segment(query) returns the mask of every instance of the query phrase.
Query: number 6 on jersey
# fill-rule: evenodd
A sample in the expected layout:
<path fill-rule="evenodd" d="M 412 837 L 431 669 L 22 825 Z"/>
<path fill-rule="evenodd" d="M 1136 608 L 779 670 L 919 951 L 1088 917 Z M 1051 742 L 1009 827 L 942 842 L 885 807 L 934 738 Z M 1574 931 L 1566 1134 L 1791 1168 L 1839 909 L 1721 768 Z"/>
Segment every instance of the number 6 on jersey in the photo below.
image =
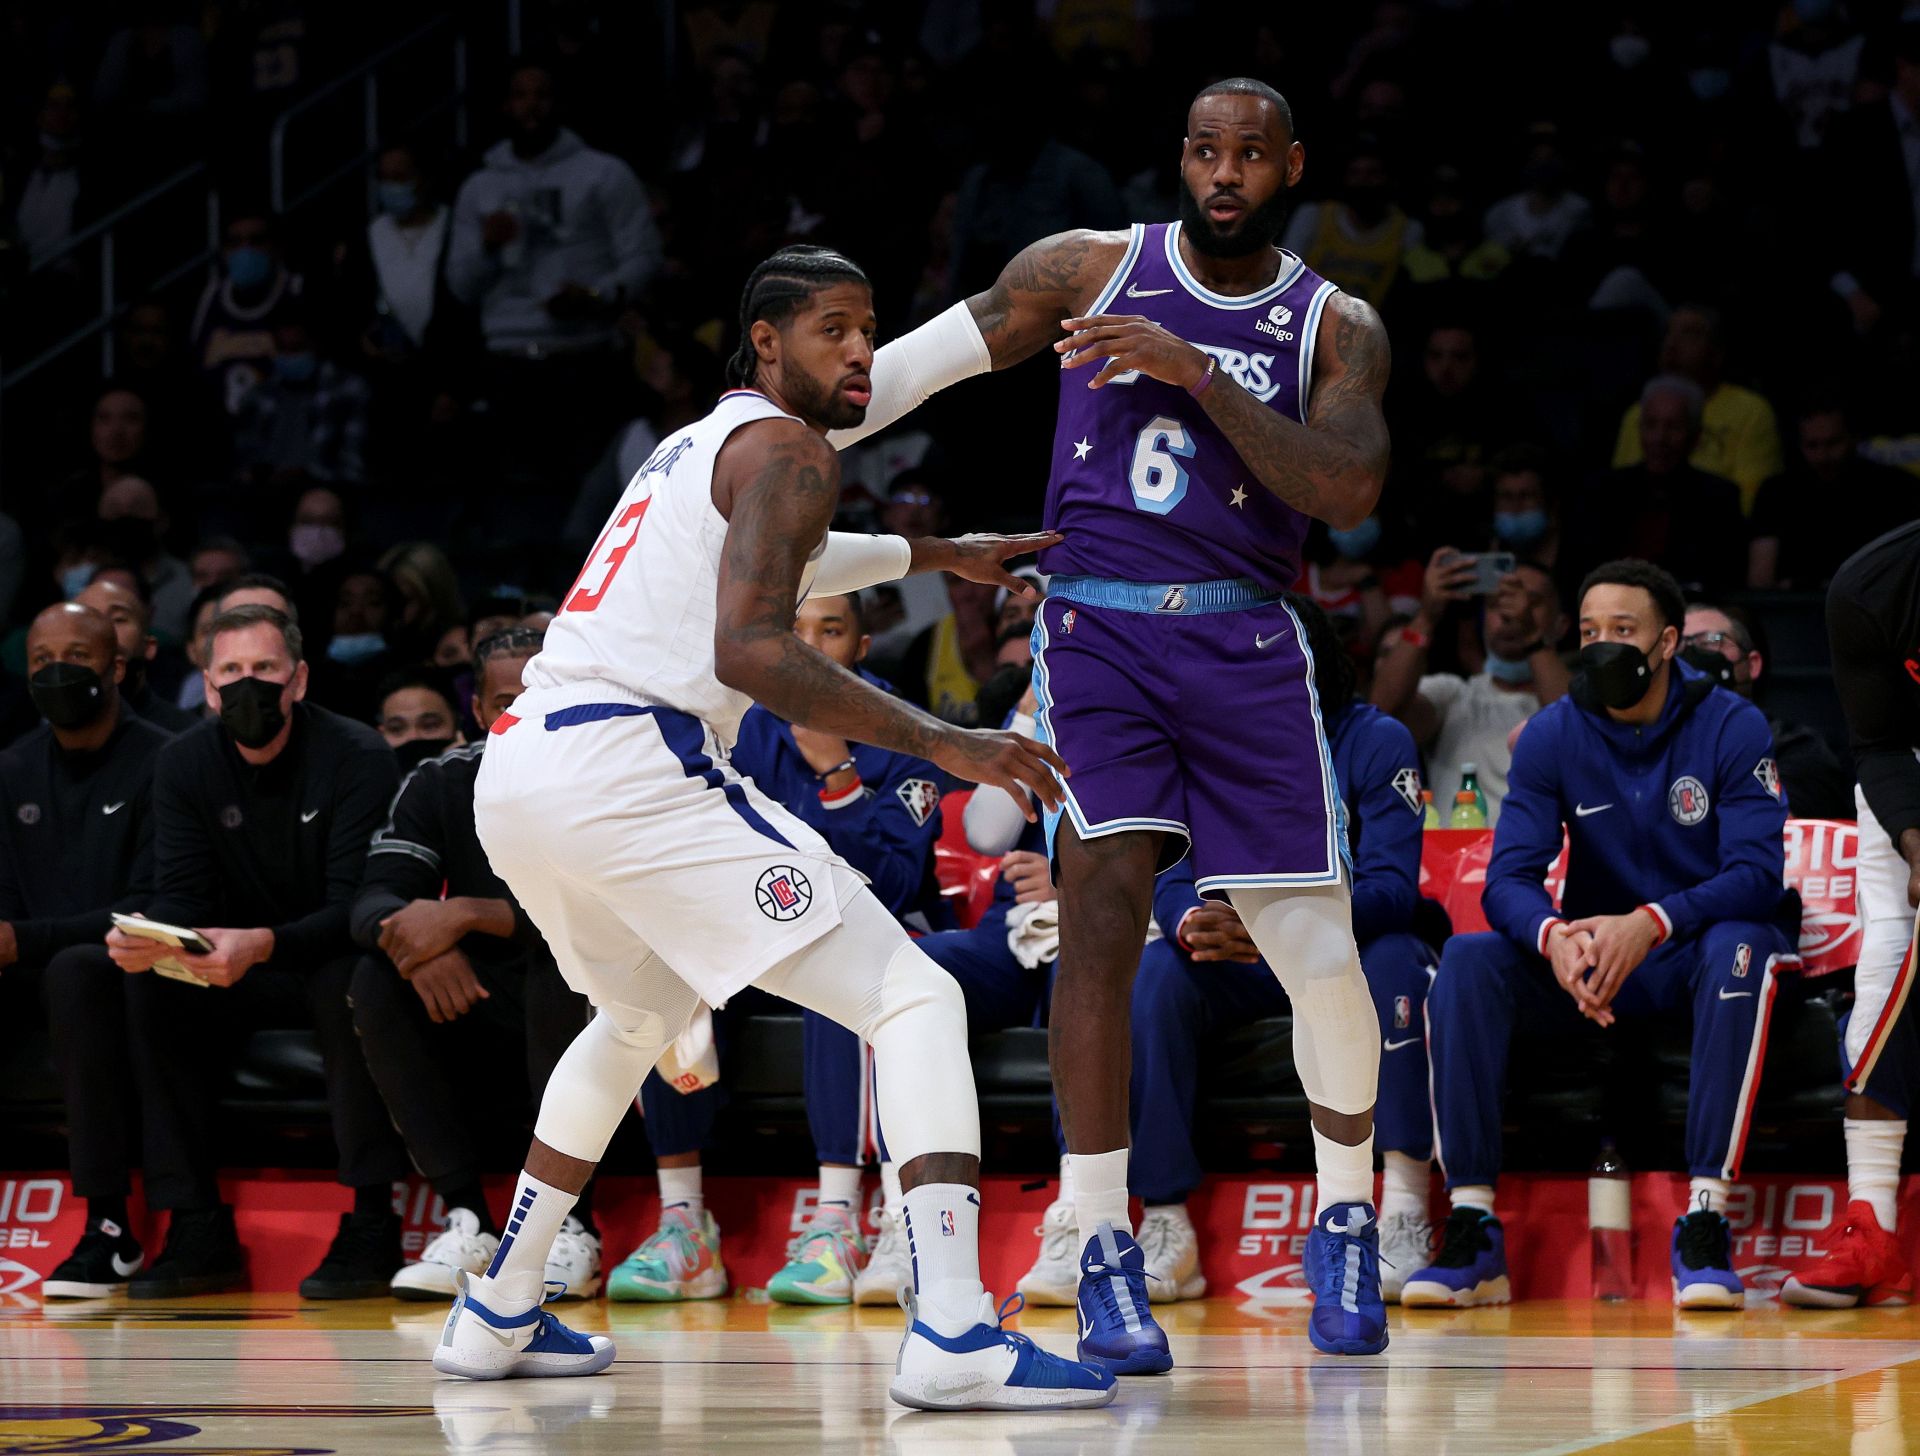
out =
<path fill-rule="evenodd" d="M 1130 486 L 1138 509 L 1165 516 L 1178 505 L 1186 493 L 1188 476 L 1180 461 L 1193 458 L 1195 447 L 1182 423 L 1173 417 L 1157 416 L 1144 427 L 1137 438 L 1129 473 Z"/>

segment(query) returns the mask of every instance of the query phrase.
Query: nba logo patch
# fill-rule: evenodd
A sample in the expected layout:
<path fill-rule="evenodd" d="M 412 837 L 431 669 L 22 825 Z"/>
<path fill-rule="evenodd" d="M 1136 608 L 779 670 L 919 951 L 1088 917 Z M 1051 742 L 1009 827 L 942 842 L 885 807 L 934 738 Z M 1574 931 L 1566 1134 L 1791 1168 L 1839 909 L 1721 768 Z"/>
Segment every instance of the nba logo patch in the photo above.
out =
<path fill-rule="evenodd" d="M 1062 632 L 1066 635 L 1072 635 L 1077 617 L 1077 612 L 1073 609 L 1069 609 L 1062 618 Z"/>
<path fill-rule="evenodd" d="M 940 798 L 939 788 L 931 781 L 926 779 L 910 779 L 902 782 L 896 789 L 896 794 L 907 809 L 916 826 L 924 826 L 937 808 Z"/>
<path fill-rule="evenodd" d="M 1758 761 L 1753 772 L 1756 779 L 1769 795 L 1777 800 L 1781 797 L 1780 783 L 1776 761 L 1771 757 L 1765 757 Z"/>
<path fill-rule="evenodd" d="M 1397 995 L 1394 1000 L 1394 1025 L 1396 1029 L 1405 1029 L 1410 1026 L 1411 1014 L 1411 1007 L 1410 998 L 1405 995 Z"/>
<path fill-rule="evenodd" d="M 1751 948 L 1748 944 L 1742 943 L 1737 948 L 1731 973 L 1734 978 L 1745 978 L 1749 972 L 1751 957 Z"/>
<path fill-rule="evenodd" d="M 1419 770 L 1413 767 L 1406 767 L 1398 771 L 1392 780 L 1392 786 L 1415 814 L 1422 813 L 1424 808 L 1423 787 Z"/>
<path fill-rule="evenodd" d="M 940 1225 L 943 1236 L 950 1237 L 956 1236 L 954 1213 L 950 1210 L 942 1210 L 940 1217 Z"/>
<path fill-rule="evenodd" d="M 813 893 L 809 879 L 799 869 L 789 866 L 775 866 L 763 872 L 756 885 L 756 901 L 760 909 L 768 918 L 781 922 L 794 920 L 805 913 L 812 903 Z"/>
<path fill-rule="evenodd" d="M 1686 828 L 1696 825 L 1705 820 L 1709 807 L 1709 798 L 1704 786 L 1698 779 L 1691 776 L 1683 776 L 1675 781 L 1669 790 L 1668 802 L 1670 813 L 1674 820 Z"/>

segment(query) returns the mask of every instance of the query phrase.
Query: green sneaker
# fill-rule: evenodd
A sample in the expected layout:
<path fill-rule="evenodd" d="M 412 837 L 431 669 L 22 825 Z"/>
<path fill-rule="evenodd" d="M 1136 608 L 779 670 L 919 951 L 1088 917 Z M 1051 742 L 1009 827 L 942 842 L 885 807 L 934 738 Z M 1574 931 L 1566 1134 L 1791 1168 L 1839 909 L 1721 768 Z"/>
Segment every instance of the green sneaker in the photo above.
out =
<path fill-rule="evenodd" d="M 770 1280 L 767 1291 L 770 1298 L 780 1303 L 818 1305 L 851 1304 L 854 1296 L 854 1280 L 868 1262 L 868 1249 L 852 1210 L 840 1203 L 818 1205 L 808 1226 L 789 1244 L 787 1265 Z"/>
<path fill-rule="evenodd" d="M 608 1299 L 615 1302 L 671 1302 L 720 1298 L 728 1293 L 729 1280 L 721 1258 L 720 1231 L 711 1214 L 703 1209 L 696 1218 L 684 1203 L 663 1207 L 659 1228 L 616 1268 L 607 1281 Z"/>

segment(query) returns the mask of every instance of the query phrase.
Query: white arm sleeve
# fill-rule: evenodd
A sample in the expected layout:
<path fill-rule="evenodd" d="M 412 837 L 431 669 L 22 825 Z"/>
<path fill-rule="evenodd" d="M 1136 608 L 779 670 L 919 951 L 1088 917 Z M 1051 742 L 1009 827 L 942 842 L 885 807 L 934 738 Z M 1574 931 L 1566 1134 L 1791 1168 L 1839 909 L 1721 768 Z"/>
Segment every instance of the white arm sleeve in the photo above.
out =
<path fill-rule="evenodd" d="M 845 595 L 879 584 L 897 581 L 908 575 L 911 563 L 911 546 L 906 537 L 894 535 L 870 535 L 862 533 L 829 532 L 814 578 L 807 592 L 808 597 Z"/>
<path fill-rule="evenodd" d="M 850 429 L 831 431 L 826 438 L 837 449 L 842 449 L 880 431 L 913 410 L 933 394 L 967 377 L 992 371 L 991 353 L 964 300 L 912 331 L 882 346 L 875 356 L 872 371 L 873 395 L 863 424 Z"/>

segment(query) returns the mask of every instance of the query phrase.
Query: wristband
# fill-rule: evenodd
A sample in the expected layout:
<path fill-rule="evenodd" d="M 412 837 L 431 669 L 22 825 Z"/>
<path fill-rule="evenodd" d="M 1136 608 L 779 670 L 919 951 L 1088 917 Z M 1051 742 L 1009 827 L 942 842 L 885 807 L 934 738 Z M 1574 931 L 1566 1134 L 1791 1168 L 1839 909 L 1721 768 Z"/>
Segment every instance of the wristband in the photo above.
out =
<path fill-rule="evenodd" d="M 1656 928 L 1656 946 L 1662 943 L 1669 937 L 1670 927 L 1662 912 L 1652 904 L 1642 904 L 1636 908 L 1646 914 L 1653 920 Z"/>
<path fill-rule="evenodd" d="M 1217 361 L 1212 355 L 1208 355 L 1206 369 L 1199 381 L 1187 391 L 1191 396 L 1197 398 L 1204 394 L 1212 384 L 1217 367 Z"/>
<path fill-rule="evenodd" d="M 825 808 L 834 809 L 845 807 L 860 798 L 864 791 L 863 781 L 856 775 L 845 788 L 838 790 L 820 789 L 818 797 Z"/>
<path fill-rule="evenodd" d="M 1191 958 L 1195 950 L 1187 940 L 1184 933 L 1185 927 L 1192 914 L 1196 913 L 1200 906 L 1196 905 L 1184 912 L 1174 931 L 1174 940 L 1178 947 Z"/>
<path fill-rule="evenodd" d="M 856 769 L 856 764 L 854 759 L 850 757 L 824 771 L 820 772 L 816 776 L 823 782 L 838 773 Z"/>
<path fill-rule="evenodd" d="M 1431 638 L 1426 634 L 1418 630 L 1409 624 L 1400 627 L 1398 641 L 1404 645 L 1408 645 L 1420 650 L 1425 650 L 1430 646 Z"/>

